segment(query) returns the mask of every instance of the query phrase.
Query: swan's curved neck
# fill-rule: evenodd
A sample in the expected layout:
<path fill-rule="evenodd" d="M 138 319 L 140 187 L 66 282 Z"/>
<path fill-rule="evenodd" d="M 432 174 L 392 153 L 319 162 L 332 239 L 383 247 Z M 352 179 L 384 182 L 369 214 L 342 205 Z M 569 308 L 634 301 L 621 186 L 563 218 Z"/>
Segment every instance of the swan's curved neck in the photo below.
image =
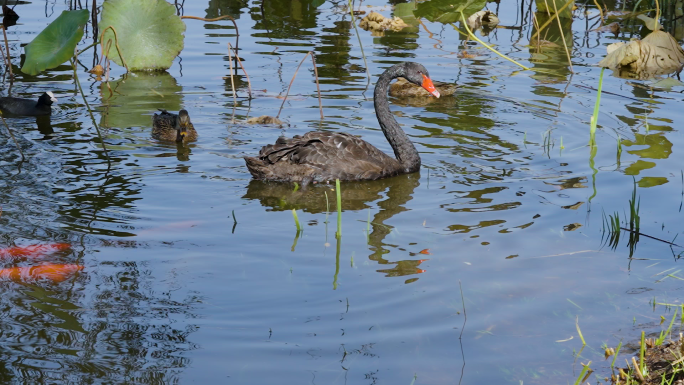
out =
<path fill-rule="evenodd" d="M 374 106 L 379 123 L 384 134 L 394 151 L 396 157 L 403 167 L 402 171 L 407 173 L 418 171 L 421 164 L 421 160 L 418 152 L 406 133 L 401 128 L 389 109 L 389 103 L 387 99 L 388 91 L 391 80 L 404 75 L 404 66 L 400 64 L 392 67 L 385 71 L 379 78 L 374 91 Z"/>

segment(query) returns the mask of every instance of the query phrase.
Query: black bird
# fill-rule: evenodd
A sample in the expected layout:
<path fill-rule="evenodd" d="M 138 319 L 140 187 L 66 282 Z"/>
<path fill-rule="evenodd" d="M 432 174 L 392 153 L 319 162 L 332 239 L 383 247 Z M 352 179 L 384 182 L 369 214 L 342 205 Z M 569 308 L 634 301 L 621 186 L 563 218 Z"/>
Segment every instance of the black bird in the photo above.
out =
<path fill-rule="evenodd" d="M 34 116 L 42 116 L 51 114 L 51 105 L 57 100 L 52 92 L 49 91 L 44 93 L 39 97 L 37 102 L 34 100 L 10 97 L 0 97 L 0 110 L 4 113 L 13 115 Z"/>
<path fill-rule="evenodd" d="M 377 117 L 382 130 L 394 151 L 396 159 L 382 152 L 374 146 L 353 135 L 326 131 L 314 131 L 291 138 L 279 137 L 274 145 L 264 146 L 260 151 L 258 157 L 245 157 L 247 168 L 255 179 L 301 183 L 305 185 L 311 182 L 331 181 L 337 179 L 344 181 L 372 180 L 419 171 L 421 163 L 420 156 L 407 135 L 401 128 L 390 111 L 387 95 L 391 80 L 400 77 L 422 87 L 436 97 L 440 96 L 423 65 L 411 62 L 404 62 L 388 68 L 379 78 L 374 90 L 374 104 Z"/>

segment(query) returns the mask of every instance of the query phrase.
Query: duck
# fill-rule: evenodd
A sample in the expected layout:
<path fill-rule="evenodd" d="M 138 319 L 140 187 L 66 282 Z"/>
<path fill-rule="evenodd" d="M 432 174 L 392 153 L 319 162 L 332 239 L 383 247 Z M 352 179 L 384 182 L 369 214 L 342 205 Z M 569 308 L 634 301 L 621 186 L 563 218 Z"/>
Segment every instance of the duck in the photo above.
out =
<path fill-rule="evenodd" d="M 424 97 L 430 97 L 431 94 L 421 87 L 412 83 L 400 77 L 395 83 L 391 84 L 389 91 L 390 96 L 403 98 Z M 457 86 L 453 84 L 436 81 L 432 82 L 439 93 L 441 97 L 448 96 L 453 96 L 457 90 Z"/>
<path fill-rule="evenodd" d="M 171 113 L 163 109 L 158 109 L 162 113 L 153 115 L 153 126 L 152 135 L 155 139 L 167 141 L 180 142 L 186 142 L 195 141 L 197 138 L 197 133 L 193 125 L 190 120 L 189 114 L 187 110 L 183 109 L 179 111 L 178 115 Z"/>
<path fill-rule="evenodd" d="M 51 107 L 54 102 L 58 102 L 52 91 L 47 91 L 40 96 L 37 101 L 29 99 L 9 97 L 0 97 L 0 111 L 11 115 L 24 116 L 44 116 L 51 115 Z"/>
<path fill-rule="evenodd" d="M 412 83 L 420 86 L 436 97 L 440 96 L 433 83 L 426 68 L 421 64 L 413 62 L 402 62 L 387 69 L 379 77 L 374 90 L 374 107 L 379 124 L 394 153 L 395 157 L 385 154 L 374 146 L 358 137 L 351 134 L 325 131 L 312 131 L 300 136 L 296 135 L 291 138 L 279 137 L 274 144 L 264 146 L 256 157 L 244 157 L 248 170 L 254 179 L 281 182 L 295 182 L 305 187 L 310 183 L 330 182 L 335 180 L 348 181 L 374 180 L 419 171 L 421 164 L 420 156 L 414 145 L 391 113 L 387 96 L 390 83 L 393 79 L 402 77 Z"/>

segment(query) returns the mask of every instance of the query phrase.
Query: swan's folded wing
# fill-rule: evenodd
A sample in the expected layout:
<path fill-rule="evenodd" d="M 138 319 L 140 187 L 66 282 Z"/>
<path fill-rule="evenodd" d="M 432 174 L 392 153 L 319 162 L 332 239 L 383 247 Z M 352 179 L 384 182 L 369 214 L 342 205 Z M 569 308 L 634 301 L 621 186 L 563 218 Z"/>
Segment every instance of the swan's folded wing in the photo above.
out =
<path fill-rule="evenodd" d="M 275 144 L 264 146 L 259 153 L 259 158 L 263 163 L 272 165 L 279 164 L 284 167 L 303 167 L 301 172 L 311 176 L 317 181 L 328 181 L 336 179 L 346 180 L 377 179 L 390 175 L 393 169 L 396 169 L 396 160 L 388 156 L 370 144 L 355 136 L 344 133 L 334 133 L 322 131 L 313 131 L 300 137 L 296 136 L 292 138 L 280 137 Z M 303 168 L 309 170 L 304 172 Z"/>

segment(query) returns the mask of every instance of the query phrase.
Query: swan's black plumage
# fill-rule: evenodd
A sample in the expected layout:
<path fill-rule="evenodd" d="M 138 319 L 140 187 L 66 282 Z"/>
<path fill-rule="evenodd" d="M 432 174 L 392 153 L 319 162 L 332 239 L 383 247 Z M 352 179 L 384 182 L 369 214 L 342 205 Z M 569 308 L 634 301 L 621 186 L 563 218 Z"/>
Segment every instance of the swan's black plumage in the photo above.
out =
<path fill-rule="evenodd" d="M 373 180 L 418 171 L 421 164 L 420 156 L 409 138 L 396 121 L 391 113 L 387 99 L 388 88 L 392 79 L 402 77 L 415 84 L 420 85 L 439 98 L 439 93 L 435 90 L 427 70 L 418 63 L 404 62 L 387 69 L 379 78 L 374 91 L 374 104 L 377 117 L 384 134 L 394 151 L 396 159 L 389 156 L 367 142 L 351 134 L 322 131 L 314 131 L 291 138 L 279 137 L 275 144 L 264 146 L 260 151 L 258 157 L 245 157 L 247 167 L 254 178 L 264 180 L 298 182 L 302 183 L 330 181 L 337 179 L 345 181 L 358 180 Z"/>
<path fill-rule="evenodd" d="M 4 113 L 13 115 L 34 116 L 42 116 L 51 114 L 51 105 L 58 100 L 49 91 L 42 94 L 37 100 L 9 97 L 0 97 L 0 110 Z"/>

